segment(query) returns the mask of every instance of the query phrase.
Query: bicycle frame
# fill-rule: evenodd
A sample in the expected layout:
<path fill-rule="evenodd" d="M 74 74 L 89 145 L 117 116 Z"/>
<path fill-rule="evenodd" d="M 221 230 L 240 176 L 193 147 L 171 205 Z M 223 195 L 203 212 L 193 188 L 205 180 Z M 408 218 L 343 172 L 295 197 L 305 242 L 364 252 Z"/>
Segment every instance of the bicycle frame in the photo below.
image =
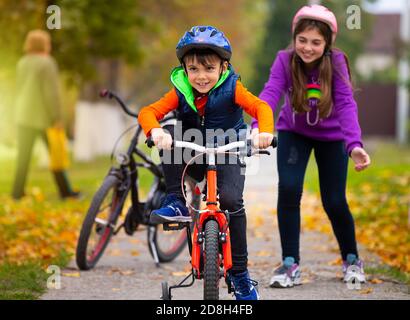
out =
<path fill-rule="evenodd" d="M 138 139 L 142 130 L 141 126 L 138 126 L 126 153 L 121 155 L 123 157 L 119 167 L 115 168 L 111 168 L 109 174 L 116 175 L 121 181 L 125 181 L 127 182 L 123 190 L 124 197 L 126 197 L 130 187 L 131 189 L 131 198 L 133 210 L 136 210 L 137 214 L 145 225 L 149 225 L 149 219 L 144 216 L 139 205 L 139 195 L 136 182 L 138 179 L 138 172 L 137 167 L 143 167 L 151 171 L 156 180 L 154 186 L 157 187 L 163 175 L 160 169 L 145 153 L 138 149 Z M 131 111 L 123 101 L 114 93 L 108 90 L 102 90 L 99 95 L 104 98 L 114 99 L 119 104 L 126 114 L 130 115 L 131 117 L 138 118 L 138 114 Z M 175 112 L 161 120 L 161 123 L 171 120 L 176 119 Z M 133 156 L 134 154 L 138 155 L 145 163 L 140 163 L 136 162 Z"/>
<path fill-rule="evenodd" d="M 206 209 L 201 211 L 199 215 L 199 219 L 195 222 L 194 226 L 192 242 L 192 266 L 194 273 L 198 279 L 202 277 L 200 268 L 201 252 L 201 247 L 203 240 L 203 227 L 208 219 L 213 219 L 218 222 L 220 233 L 219 239 L 222 244 L 222 251 L 224 271 L 224 275 L 225 277 L 227 272 L 232 266 L 231 245 L 230 241 L 229 222 L 224 212 L 219 209 L 217 201 L 217 171 L 216 166 L 209 165 L 207 169 L 207 183 L 208 187 L 207 190 L 206 205 L 207 203 Z"/>
<path fill-rule="evenodd" d="M 129 189 L 131 189 L 131 200 L 133 208 L 142 219 L 141 220 L 145 225 L 149 225 L 149 219 L 144 216 L 139 205 L 139 194 L 136 182 L 138 179 L 138 167 L 143 167 L 149 170 L 155 176 L 155 181 L 153 185 L 153 190 L 157 187 L 163 177 L 163 174 L 159 166 L 152 161 L 153 160 L 137 147 L 138 143 L 138 139 L 142 130 L 139 125 L 131 141 L 126 153 L 119 155 L 123 158 L 119 162 L 120 166 L 111 168 L 108 174 L 117 176 L 122 181 L 126 182 L 123 189 L 125 196 L 128 194 Z M 173 115 L 163 119 L 162 123 L 169 120 L 176 119 Z M 137 162 L 134 157 L 135 154 L 143 160 L 143 162 Z"/>
<path fill-rule="evenodd" d="M 162 175 L 162 174 L 156 164 L 151 161 L 144 153 L 137 148 L 138 138 L 141 128 L 138 128 L 128 148 L 127 152 L 121 155 L 122 158 L 120 162 L 120 167 L 111 167 L 108 175 L 116 175 L 122 182 L 122 197 L 121 202 L 126 201 L 123 198 L 127 196 L 130 189 L 131 189 L 131 200 L 133 209 L 136 210 L 137 214 L 142 217 L 144 222 L 144 218 L 139 205 L 139 194 L 136 182 L 138 178 L 138 172 L 137 167 L 142 166 L 150 170 L 158 180 Z M 136 154 L 143 159 L 144 163 L 137 163 L 134 158 L 134 154 Z M 122 207 L 117 209 L 122 211 Z M 118 215 L 117 211 L 114 216 Z"/>
<path fill-rule="evenodd" d="M 252 151 L 252 142 L 250 140 L 233 142 L 217 148 L 200 146 L 191 142 L 181 141 L 174 141 L 173 144 L 176 147 L 191 149 L 207 155 L 208 164 L 206 177 L 207 183 L 206 208 L 203 210 L 195 210 L 193 235 L 191 237 L 190 223 L 186 222 L 181 223 L 164 223 L 164 230 L 177 230 L 184 227 L 186 228 L 188 237 L 193 242 L 188 242 L 191 258 L 192 272 L 178 284 L 169 287 L 167 282 L 162 283 L 163 294 L 161 299 L 168 300 L 172 299 L 171 290 L 179 288 L 192 286 L 195 280 L 203 278 L 201 271 L 201 258 L 203 254 L 201 248 L 205 237 L 203 228 L 208 220 L 213 219 L 218 223 L 219 232 L 218 237 L 218 243 L 222 244 L 223 276 L 227 279 L 227 273 L 232 267 L 232 258 L 230 237 L 229 224 L 229 213 L 221 211 L 218 206 L 217 195 L 217 176 L 216 155 L 219 153 L 227 153 L 237 155 L 242 164 L 243 157 L 249 157 L 255 154 L 265 154 L 270 155 L 270 152 L 266 150 L 260 150 Z M 147 142 L 148 147 L 154 146 L 153 140 L 148 137 Z M 277 146 L 277 139 L 274 137 L 271 144 L 272 148 Z M 241 148 L 241 151 L 233 152 L 227 152 L 236 148 Z M 189 278 L 193 278 L 189 284 L 184 284 Z M 232 290 L 230 284 L 228 284 L 228 293 Z M 183 174 L 181 182 L 181 187 L 183 191 Z M 218 266 L 220 266 L 220 262 L 218 257 Z"/>
<path fill-rule="evenodd" d="M 222 245 L 222 250 L 224 277 L 226 277 L 228 271 L 232 266 L 231 244 L 230 240 L 229 223 L 229 218 L 226 213 L 220 210 L 218 206 L 217 195 L 217 177 L 216 154 L 220 153 L 224 153 L 232 149 L 246 147 L 246 142 L 242 141 L 234 142 L 227 145 L 216 148 L 206 148 L 189 142 L 179 141 L 175 141 L 175 146 L 180 147 L 187 147 L 206 154 L 208 159 L 207 174 L 206 173 L 207 185 L 206 207 L 204 210 L 200 210 L 198 217 L 195 221 L 192 240 L 191 257 L 191 261 L 194 274 L 198 279 L 202 278 L 200 266 L 201 258 L 201 248 L 203 241 L 203 227 L 208 220 L 212 219 L 216 220 L 219 226 L 219 241 Z"/>

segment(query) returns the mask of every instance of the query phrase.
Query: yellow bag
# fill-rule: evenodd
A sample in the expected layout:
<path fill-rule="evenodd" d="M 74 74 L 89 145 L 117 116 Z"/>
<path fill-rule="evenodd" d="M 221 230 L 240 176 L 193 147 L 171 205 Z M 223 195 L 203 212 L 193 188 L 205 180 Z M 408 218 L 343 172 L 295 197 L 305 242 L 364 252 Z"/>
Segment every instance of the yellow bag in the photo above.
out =
<path fill-rule="evenodd" d="M 67 169 L 70 164 L 67 146 L 67 138 L 64 129 L 56 127 L 52 127 L 47 129 L 47 135 L 49 152 L 50 160 L 50 169 L 54 171 L 58 171 Z"/>

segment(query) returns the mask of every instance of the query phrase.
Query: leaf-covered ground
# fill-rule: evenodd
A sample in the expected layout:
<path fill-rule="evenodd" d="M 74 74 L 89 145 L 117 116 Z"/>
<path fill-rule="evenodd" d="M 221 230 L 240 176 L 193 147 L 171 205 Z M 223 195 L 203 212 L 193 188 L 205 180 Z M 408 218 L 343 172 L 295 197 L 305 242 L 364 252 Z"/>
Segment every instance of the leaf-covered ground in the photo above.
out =
<path fill-rule="evenodd" d="M 82 200 L 60 200 L 52 176 L 47 168 L 38 168 L 33 158 L 26 188 L 26 196 L 17 202 L 9 196 L 14 176 L 14 161 L 0 161 L 1 172 L 0 177 L 0 299 L 34 299 L 45 290 L 46 269 L 49 265 L 54 264 L 64 266 L 70 261 L 74 254 L 81 225 L 92 197 L 102 182 L 111 164 L 110 160 L 106 157 L 95 160 L 91 163 L 74 163 L 69 173 L 73 186 L 84 194 Z M 146 189 L 150 179 L 148 173 L 142 169 L 141 175 L 142 185 Z"/>

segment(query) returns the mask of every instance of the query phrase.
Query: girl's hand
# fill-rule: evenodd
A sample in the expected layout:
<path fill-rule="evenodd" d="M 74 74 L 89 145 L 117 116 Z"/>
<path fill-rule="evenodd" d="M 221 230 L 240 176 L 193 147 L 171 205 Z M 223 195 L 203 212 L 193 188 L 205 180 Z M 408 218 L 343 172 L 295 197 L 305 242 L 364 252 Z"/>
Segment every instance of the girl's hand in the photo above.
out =
<path fill-rule="evenodd" d="M 258 133 L 254 136 L 253 141 L 255 148 L 263 149 L 268 148 L 271 144 L 274 136 L 270 133 L 262 132 L 263 133 Z"/>
<path fill-rule="evenodd" d="M 161 149 L 170 150 L 172 145 L 172 136 L 164 131 L 162 128 L 152 128 L 151 133 L 152 139 L 157 148 Z"/>
<path fill-rule="evenodd" d="M 355 147 L 351 152 L 351 157 L 355 164 L 355 170 L 359 172 L 365 169 L 370 165 L 371 161 L 369 156 L 365 150 L 363 148 L 359 147 Z"/>

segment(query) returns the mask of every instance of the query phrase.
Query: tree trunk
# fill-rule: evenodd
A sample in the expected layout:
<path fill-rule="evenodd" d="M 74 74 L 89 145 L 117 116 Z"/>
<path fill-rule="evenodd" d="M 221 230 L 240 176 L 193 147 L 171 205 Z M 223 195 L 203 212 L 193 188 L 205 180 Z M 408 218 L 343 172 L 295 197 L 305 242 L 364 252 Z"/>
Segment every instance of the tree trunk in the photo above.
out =
<path fill-rule="evenodd" d="M 100 98 L 99 94 L 102 89 L 109 89 L 110 91 L 117 92 L 120 73 L 120 63 L 118 59 L 98 59 L 92 62 L 93 67 L 94 66 L 96 75 L 95 79 L 87 81 L 83 84 L 81 94 L 81 100 L 84 100 L 94 102 L 98 101 Z"/>

